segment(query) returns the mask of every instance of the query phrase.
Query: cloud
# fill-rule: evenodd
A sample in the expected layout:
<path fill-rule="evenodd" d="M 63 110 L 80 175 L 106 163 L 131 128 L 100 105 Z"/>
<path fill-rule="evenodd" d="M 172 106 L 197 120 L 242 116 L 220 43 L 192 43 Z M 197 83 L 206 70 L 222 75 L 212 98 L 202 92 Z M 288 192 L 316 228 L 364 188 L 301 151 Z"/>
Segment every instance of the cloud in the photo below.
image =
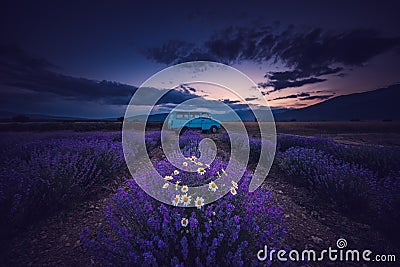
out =
<path fill-rule="evenodd" d="M 207 53 L 214 56 L 220 61 L 227 63 L 234 62 L 240 57 L 248 51 L 249 47 L 248 48 L 249 42 L 246 41 L 247 36 L 247 32 L 245 30 L 241 29 L 238 30 L 230 27 L 221 32 L 217 33 L 212 36 L 210 40 L 206 41 L 205 46 Z"/>
<path fill-rule="evenodd" d="M 83 78 L 73 77 L 59 73 L 57 67 L 44 59 L 37 59 L 27 54 L 21 48 L 0 46 L 0 105 L 7 110 L 26 113 L 83 114 L 79 116 L 101 117 L 110 114 L 121 116 L 132 95 L 137 91 L 137 87 L 112 81 L 99 81 Z M 141 88 L 146 91 L 134 105 L 154 105 L 153 100 L 163 95 L 156 104 L 154 110 L 160 112 L 167 112 L 181 103 L 194 98 L 203 99 L 209 106 L 213 103 L 198 96 L 195 92 L 202 91 L 185 83 L 172 90 L 159 88 Z M 223 102 L 235 110 L 241 110 L 247 107 L 238 101 L 226 99 Z"/>
<path fill-rule="evenodd" d="M 190 91 L 192 92 L 196 92 L 197 90 L 197 89 L 186 84 L 181 84 L 179 87 L 180 89 L 187 93 L 190 93 Z"/>
<path fill-rule="evenodd" d="M 5 88 L 8 88 L 7 97 L 14 95 L 14 98 L 23 97 L 29 94 L 30 98 L 36 97 L 40 98 L 57 100 L 61 99 L 73 101 L 84 101 L 97 102 L 101 104 L 112 105 L 126 105 L 137 88 L 133 86 L 111 81 L 99 81 L 83 78 L 74 77 L 61 74 L 54 70 L 58 68 L 44 59 L 37 59 L 30 56 L 20 49 L 16 47 L 4 46 L 0 46 L 0 80 L 1 94 L 5 96 Z M 191 94 L 195 89 L 187 86 L 182 90 L 170 90 L 158 103 L 173 103 L 177 104 L 197 96 Z M 156 88 L 146 88 L 149 96 L 157 94 Z"/>
<path fill-rule="evenodd" d="M 249 97 L 244 99 L 246 100 L 244 101 L 252 101 L 260 99 L 257 97 Z"/>
<path fill-rule="evenodd" d="M 293 99 L 301 97 L 307 97 L 311 95 L 308 93 L 304 93 L 304 92 L 302 93 L 289 95 L 281 97 L 274 98 L 273 100 L 291 99 Z"/>
<path fill-rule="evenodd" d="M 148 57 L 160 63 L 164 63 L 169 64 L 174 62 L 178 58 L 183 58 L 190 53 L 190 52 L 195 46 L 194 44 L 183 41 L 171 40 L 159 47 L 146 49 L 144 52 Z"/>
<path fill-rule="evenodd" d="M 287 88 L 300 87 L 307 84 L 312 84 L 326 81 L 328 79 L 316 78 L 317 77 L 338 73 L 344 69 L 341 67 L 332 68 L 323 66 L 317 69 L 315 68 L 312 70 L 305 71 L 297 69 L 292 71 L 269 72 L 264 77 L 268 79 L 268 83 L 260 83 L 259 85 L 264 88 L 269 87 L 274 87 L 274 91 L 276 91 Z"/>
<path fill-rule="evenodd" d="M 356 29 L 345 31 L 330 31 L 319 28 L 313 28 L 306 30 L 297 28 L 291 25 L 280 30 L 268 25 L 259 27 L 242 27 L 238 28 L 230 27 L 215 33 L 201 45 L 179 41 L 169 42 L 158 48 L 147 50 L 147 57 L 157 62 L 171 64 L 189 59 L 194 60 L 209 59 L 230 64 L 249 60 L 262 63 L 269 62 L 280 62 L 287 67 L 288 71 L 270 72 L 265 75 L 270 81 L 261 84 L 263 88 L 270 86 L 277 90 L 302 86 L 308 84 L 326 81 L 328 75 L 344 76 L 346 71 L 351 68 L 364 65 L 374 57 L 386 52 L 400 48 L 400 36 L 382 36 L 378 31 L 370 29 Z"/>
<path fill-rule="evenodd" d="M 97 81 L 88 79 L 69 76 L 58 73 L 55 66 L 44 59 L 37 59 L 28 55 L 18 47 L 0 46 L 0 86 L 5 87 L 11 87 L 25 89 L 31 91 L 31 93 L 48 94 L 61 97 L 68 99 L 90 100 L 110 104 L 127 104 L 131 95 L 136 89 L 135 87 L 128 85 L 115 82 L 105 81 Z"/>
<path fill-rule="evenodd" d="M 223 99 L 222 102 L 226 104 L 235 104 L 241 102 L 240 100 L 235 100 Z"/>
<path fill-rule="evenodd" d="M 316 91 L 314 92 L 304 92 L 296 94 L 293 94 L 275 98 L 273 100 L 295 99 L 304 100 L 323 100 L 328 99 L 336 94 L 332 93 L 333 94 L 326 94 L 327 93 L 332 91 Z M 325 94 L 325 95 L 311 95 L 311 93 L 319 93 L 324 92 Z"/>
<path fill-rule="evenodd" d="M 264 88 L 272 86 L 275 89 L 272 91 L 276 91 L 287 88 L 291 88 L 300 87 L 304 85 L 318 83 L 326 81 L 328 79 L 324 79 L 312 77 L 304 79 L 298 80 L 291 81 L 293 80 L 274 80 L 267 83 L 260 83 L 259 85 Z"/>
<path fill-rule="evenodd" d="M 310 76 L 304 72 L 298 69 L 291 71 L 270 72 L 263 76 L 271 80 L 294 80 Z M 318 71 L 314 70 L 313 73 L 319 76 L 336 73 L 342 70 L 344 68 L 338 68 L 340 67 L 335 68 L 323 67 L 325 68 L 320 68 Z"/>

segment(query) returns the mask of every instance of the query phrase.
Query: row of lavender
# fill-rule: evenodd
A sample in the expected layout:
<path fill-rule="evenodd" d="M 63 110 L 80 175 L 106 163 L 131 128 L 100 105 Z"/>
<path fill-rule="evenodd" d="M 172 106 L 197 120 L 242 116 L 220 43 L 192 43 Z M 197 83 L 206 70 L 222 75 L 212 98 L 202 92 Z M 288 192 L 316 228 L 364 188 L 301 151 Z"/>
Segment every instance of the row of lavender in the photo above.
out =
<path fill-rule="evenodd" d="M 120 132 L 108 132 L 70 133 L 52 133 L 38 134 L 22 133 L 1 135 L 0 148 L 2 152 L 0 156 L 0 212 L 2 219 L 0 223 L 0 237 L 13 236 L 16 231 L 61 209 L 73 207 L 81 201 L 96 194 L 106 187 L 115 177 L 125 175 L 127 171 L 122 151 Z M 157 139 L 157 135 L 149 134 L 146 138 L 149 142 L 149 150 L 157 146 L 152 140 Z"/>
<path fill-rule="evenodd" d="M 359 145 L 359 146 L 339 144 L 328 139 L 313 137 L 302 137 L 290 135 L 283 135 L 278 137 L 278 149 L 277 162 L 280 169 L 290 181 L 298 185 L 308 187 L 316 198 L 336 206 L 338 210 L 367 221 L 390 235 L 395 241 L 399 242 L 398 222 L 400 221 L 400 148 L 371 145 Z"/>
<path fill-rule="evenodd" d="M 0 145 L 1 152 L 0 159 L 0 214 L 2 218 L 0 222 L 0 237 L 12 236 L 19 229 L 45 217 L 50 214 L 64 208 L 69 208 L 97 193 L 104 188 L 116 177 L 125 175 L 127 170 L 122 151 L 120 132 L 93 132 L 87 133 L 59 132 L 38 134 L 26 133 L 9 134 L 5 133 L 1 134 Z M 160 146 L 160 131 L 147 133 L 145 138 L 148 151 Z"/>
<path fill-rule="evenodd" d="M 82 242 L 85 248 L 95 256 L 97 260 L 105 265 L 128 266 L 241 266 L 260 265 L 255 253 L 266 244 L 270 247 L 280 247 L 280 243 L 285 235 L 282 207 L 276 205 L 270 192 L 264 189 L 260 189 L 253 193 L 248 193 L 248 187 L 251 177 L 250 171 L 245 173 L 239 184 L 232 182 L 232 187 L 229 193 L 216 202 L 206 205 L 202 197 L 192 198 L 189 185 L 208 184 L 210 192 L 216 192 L 221 187 L 216 180 L 218 176 L 228 175 L 224 170 L 227 166 L 224 158 L 218 157 L 209 166 L 198 161 L 199 156 L 197 147 L 202 137 L 199 132 L 186 131 L 180 138 L 180 146 L 186 159 L 182 164 L 182 169 L 178 170 L 165 159 L 161 159 L 153 164 L 159 172 L 165 179 L 165 184 L 160 191 L 179 183 L 183 188 L 175 188 L 171 201 L 174 205 L 195 202 L 196 207 L 192 208 L 176 207 L 159 202 L 144 193 L 133 180 L 128 180 L 127 185 L 123 187 L 113 196 L 105 213 L 107 224 L 97 227 L 87 228 L 82 235 Z M 183 171 L 188 164 L 196 164 L 199 168 L 197 173 Z M 149 176 L 149 172 L 143 169 L 136 175 Z M 148 177 L 149 181 L 154 178 Z"/>
<path fill-rule="evenodd" d="M 0 156 L 0 213 L 2 218 L 0 227 L 2 236 L 11 235 L 18 229 L 62 208 L 72 207 L 81 200 L 90 196 L 91 192 L 105 185 L 123 169 L 124 163 L 120 142 L 115 142 L 119 134 L 115 133 L 67 133 L 33 134 L 2 134 L 0 146 L 2 152 Z"/>
<path fill-rule="evenodd" d="M 317 137 L 306 137 L 291 135 L 279 135 L 277 139 L 277 151 L 272 171 L 277 171 L 277 177 L 285 176 L 291 182 L 297 185 L 306 187 L 310 190 L 312 198 L 334 206 L 338 210 L 374 225 L 385 233 L 396 242 L 400 242 L 400 231 L 398 231 L 398 223 L 400 219 L 400 148 L 374 145 L 347 145 L 337 143 L 330 139 Z M 250 152 L 249 167 L 253 167 L 258 160 L 261 149 L 261 140 L 257 138 L 249 138 Z M 228 134 L 223 134 L 221 139 L 225 142 L 229 142 Z"/>

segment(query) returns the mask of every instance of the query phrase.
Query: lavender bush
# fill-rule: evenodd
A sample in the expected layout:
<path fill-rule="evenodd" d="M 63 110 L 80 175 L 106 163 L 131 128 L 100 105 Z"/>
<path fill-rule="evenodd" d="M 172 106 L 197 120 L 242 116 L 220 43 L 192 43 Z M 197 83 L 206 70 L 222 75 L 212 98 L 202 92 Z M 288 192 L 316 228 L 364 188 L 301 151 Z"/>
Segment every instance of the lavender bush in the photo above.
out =
<path fill-rule="evenodd" d="M 2 149 L 0 172 L 0 213 L 2 217 L 1 226 L 2 234 L 10 234 L 14 228 L 36 220 L 47 214 L 64 207 L 71 207 L 80 200 L 88 196 L 94 189 L 104 185 L 124 169 L 124 162 L 120 143 L 112 141 L 116 135 L 112 133 L 105 134 L 101 133 L 84 134 L 66 133 L 60 134 L 35 135 L 31 136 L 20 135 L 4 138 L 0 145 Z"/>
<path fill-rule="evenodd" d="M 266 147 L 266 152 L 270 152 L 274 150 L 271 147 L 275 145 L 269 140 L 260 138 L 250 137 L 246 135 L 240 134 L 231 134 L 231 136 L 229 136 L 227 132 L 223 132 L 221 135 L 221 141 L 223 141 L 229 148 L 231 142 L 230 138 L 232 138 L 232 141 L 235 142 L 243 143 L 248 140 L 250 151 L 249 156 L 248 167 L 252 169 L 256 166 L 259 161 L 261 150 L 263 143 Z M 273 160 L 273 153 L 271 153 L 266 156 L 270 157 L 270 160 Z"/>
<path fill-rule="evenodd" d="M 155 200 L 146 194 L 133 180 L 129 180 L 126 186 L 120 188 L 117 194 L 113 196 L 105 213 L 107 224 L 96 229 L 86 228 L 81 238 L 85 248 L 90 252 L 101 262 L 106 265 L 129 266 L 187 266 L 192 264 L 198 266 L 223 265 L 246 266 L 251 264 L 255 265 L 259 264 L 255 254 L 265 244 L 271 247 L 278 247 L 282 239 L 285 235 L 282 208 L 274 203 L 271 193 L 263 189 L 259 189 L 252 193 L 248 193 L 248 186 L 252 175 L 246 171 L 239 184 L 232 183 L 231 193 L 211 204 L 204 206 L 200 205 L 196 208 L 180 208 L 164 204 Z M 223 169 L 227 167 L 223 160 L 217 157 L 207 169 L 206 174 L 191 173 L 182 171 L 178 174 L 180 180 L 189 185 L 209 183 L 219 175 L 224 175 Z M 154 164 L 158 171 L 163 177 L 172 174 L 175 168 L 165 159 Z M 185 145 L 182 149 L 185 155 L 193 151 L 192 147 L 193 143 L 187 140 L 188 136 L 182 136 Z M 146 176 L 146 171 L 140 174 Z M 182 194 L 177 190 L 178 195 Z"/>
<path fill-rule="evenodd" d="M 198 130 L 187 130 L 180 136 L 179 140 L 179 144 L 180 148 L 189 147 L 194 148 L 192 149 L 197 149 L 200 142 L 202 138 L 201 136 L 201 132 Z"/>
<path fill-rule="evenodd" d="M 330 155 L 318 150 L 298 147 L 292 147 L 281 154 L 278 161 L 281 169 L 289 178 L 293 182 L 300 185 L 309 187 L 314 194 L 335 204 L 346 211 L 351 211 L 355 209 L 367 208 L 367 200 L 370 193 L 370 185 L 373 180 L 373 173 L 357 165 L 339 160 Z"/>
<path fill-rule="evenodd" d="M 317 197 L 336 205 L 341 211 L 350 212 L 354 216 L 361 217 L 371 223 L 384 232 L 390 234 L 390 238 L 399 243 L 400 234 L 397 228 L 400 217 L 400 174 L 398 162 L 400 162 L 399 149 L 395 147 L 361 146 L 357 147 L 337 144 L 330 140 L 315 138 L 305 138 L 294 136 L 279 138 L 281 142 L 279 146 L 281 151 L 277 159 L 280 170 L 294 183 L 301 186 L 307 186 Z"/>
<path fill-rule="evenodd" d="M 157 147 L 161 146 L 161 132 L 159 131 L 152 131 L 154 132 L 146 133 L 145 137 L 146 147 L 148 151 Z"/>
<path fill-rule="evenodd" d="M 400 147 L 390 147 L 374 145 L 351 145 L 339 144 L 330 139 L 317 137 L 304 137 L 292 135 L 278 135 L 278 150 L 285 151 L 292 147 L 296 147 L 311 148 L 323 151 L 344 161 L 355 163 L 376 173 L 377 177 L 384 177 L 400 170 Z"/>
<path fill-rule="evenodd" d="M 201 210 L 178 208 L 158 203 L 148 196 L 131 180 L 126 188 L 119 191 L 114 197 L 106 213 L 107 227 L 98 229 L 97 235 L 93 236 L 89 229 L 85 230 L 82 239 L 85 248 L 92 252 L 102 263 L 114 265 L 147 265 L 150 257 L 153 263 L 163 266 L 170 265 L 176 266 L 180 264 L 213 265 L 243 264 L 255 261 L 254 252 L 265 244 L 270 244 L 271 247 L 278 246 L 284 234 L 281 208 L 273 205 L 271 196 L 269 192 L 262 192 L 246 196 L 244 183 L 239 186 L 237 196 L 229 195 L 215 203 L 208 205 Z M 184 227 L 182 221 L 185 217 L 189 224 Z"/>

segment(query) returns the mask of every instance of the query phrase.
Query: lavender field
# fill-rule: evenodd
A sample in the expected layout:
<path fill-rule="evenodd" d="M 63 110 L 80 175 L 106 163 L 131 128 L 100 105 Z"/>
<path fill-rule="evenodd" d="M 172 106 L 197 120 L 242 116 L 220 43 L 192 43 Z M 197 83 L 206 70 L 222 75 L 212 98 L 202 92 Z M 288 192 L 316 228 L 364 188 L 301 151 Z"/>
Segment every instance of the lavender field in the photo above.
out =
<path fill-rule="evenodd" d="M 340 237 L 346 237 L 353 247 L 369 247 L 381 253 L 396 253 L 400 244 L 400 232 L 397 225 L 400 220 L 400 148 L 395 146 L 340 144 L 328 138 L 310 137 L 282 134 L 278 136 L 277 154 L 270 173 L 262 187 L 252 193 L 248 192 L 249 183 L 260 153 L 262 140 L 256 137 L 250 138 L 250 160 L 245 173 L 238 184 L 232 183 L 231 192 L 213 204 L 203 205 L 204 199 L 192 199 L 189 192 L 177 191 L 171 202 L 196 202 L 196 208 L 181 208 L 161 203 L 146 194 L 129 174 L 123 157 L 120 132 L 52 132 L 48 133 L 1 133 L 0 210 L 1 214 L 0 237 L 2 241 L 1 261 L 10 265 L 25 266 L 77 265 L 114 266 L 263 266 L 274 263 L 257 261 L 256 252 L 266 244 L 271 248 L 324 248 Z M 146 133 L 147 150 L 156 169 L 166 180 L 166 187 L 173 186 L 178 180 L 184 185 L 209 184 L 211 190 L 218 190 L 218 185 L 213 182 L 217 176 L 224 175 L 229 158 L 229 139 L 226 133 L 213 135 L 192 131 L 185 132 L 180 138 L 180 147 L 187 160 L 181 165 L 198 164 L 203 169 L 196 174 L 175 169 L 162 154 L 159 130 Z M 218 157 L 208 167 L 197 161 L 199 140 L 206 137 L 218 140 Z M 143 170 L 142 176 L 149 175 Z"/>

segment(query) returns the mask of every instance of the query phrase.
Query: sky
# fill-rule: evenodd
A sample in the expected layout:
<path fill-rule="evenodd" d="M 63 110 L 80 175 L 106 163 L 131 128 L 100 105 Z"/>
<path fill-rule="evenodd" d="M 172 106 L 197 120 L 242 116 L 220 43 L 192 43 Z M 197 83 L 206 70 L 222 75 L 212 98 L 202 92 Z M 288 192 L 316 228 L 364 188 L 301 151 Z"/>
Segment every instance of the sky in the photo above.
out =
<path fill-rule="evenodd" d="M 394 1 L 257 1 L 136 1 L 3 1 L 0 17 L 0 113 L 5 114 L 14 113 L 37 114 L 92 118 L 108 118 L 122 116 L 136 88 L 157 72 L 175 64 L 196 60 L 207 60 L 227 64 L 238 69 L 254 81 L 272 108 L 302 108 L 340 95 L 372 90 L 400 82 L 400 2 Z M 178 90 L 165 99 L 163 105 L 169 107 L 179 99 L 183 101 L 197 96 L 201 85 L 191 86 L 197 90 Z M 241 107 L 234 99 L 227 99 L 219 92 L 210 90 L 214 98 Z"/>

